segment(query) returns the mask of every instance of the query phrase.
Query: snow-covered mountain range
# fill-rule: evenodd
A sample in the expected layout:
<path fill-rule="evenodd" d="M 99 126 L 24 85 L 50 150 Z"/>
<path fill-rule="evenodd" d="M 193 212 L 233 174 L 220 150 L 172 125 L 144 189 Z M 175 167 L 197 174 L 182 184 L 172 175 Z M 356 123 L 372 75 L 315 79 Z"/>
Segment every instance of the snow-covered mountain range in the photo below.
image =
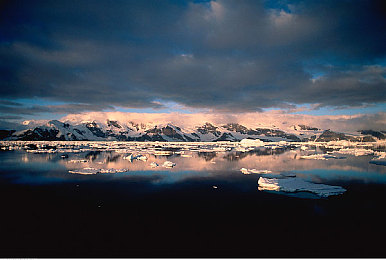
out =
<path fill-rule="evenodd" d="M 386 133 L 382 131 L 362 130 L 353 135 L 335 132 L 301 124 L 289 126 L 287 129 L 283 130 L 273 126 L 267 127 L 249 128 L 237 123 L 232 123 L 216 124 L 208 122 L 192 127 L 184 127 L 169 123 L 155 124 L 157 123 L 146 123 L 136 122 L 128 120 L 122 121 L 106 119 L 107 120 L 91 120 L 83 121 L 73 119 L 62 122 L 57 120 L 45 121 L 25 121 L 24 124 L 27 129 L 19 131 L 0 130 L 0 139 L 7 140 L 76 140 L 103 141 L 107 140 L 116 141 L 183 141 L 187 142 L 206 141 L 239 141 L 246 138 L 253 139 L 260 139 L 264 141 L 333 141 L 337 140 L 366 141 L 371 142 L 384 139 L 386 138 Z"/>

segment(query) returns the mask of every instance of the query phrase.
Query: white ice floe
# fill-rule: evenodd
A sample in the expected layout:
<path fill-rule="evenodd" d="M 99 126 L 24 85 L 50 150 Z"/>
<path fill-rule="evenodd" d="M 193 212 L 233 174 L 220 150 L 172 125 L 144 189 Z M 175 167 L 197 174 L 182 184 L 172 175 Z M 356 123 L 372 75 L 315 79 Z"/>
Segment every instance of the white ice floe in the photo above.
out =
<path fill-rule="evenodd" d="M 300 156 L 300 159 L 307 159 L 322 160 L 327 160 L 327 159 L 324 154 L 311 154 L 313 155 L 308 155 Z"/>
<path fill-rule="evenodd" d="M 116 169 L 110 168 L 112 169 L 99 169 L 99 172 L 97 173 L 116 173 L 127 172 L 130 170 L 126 169 Z"/>
<path fill-rule="evenodd" d="M 248 175 L 252 173 L 259 174 L 265 174 L 272 173 L 272 171 L 268 170 L 261 170 L 253 169 L 241 168 L 240 170 L 243 174 Z"/>
<path fill-rule="evenodd" d="M 70 170 L 68 171 L 69 173 L 78 174 L 88 175 L 102 173 L 116 173 L 127 172 L 130 170 L 126 169 L 112 169 L 114 168 L 108 169 L 98 169 L 90 167 L 87 167 L 82 169 Z"/>
<path fill-rule="evenodd" d="M 69 170 L 69 173 L 77 174 L 81 174 L 86 175 L 95 174 L 99 173 L 99 170 L 94 168 L 89 167 L 85 167 L 87 168 L 73 170 Z"/>
<path fill-rule="evenodd" d="M 88 160 L 82 159 L 74 159 L 72 160 L 67 161 L 70 163 L 84 163 L 88 162 Z"/>
<path fill-rule="evenodd" d="M 321 197 L 327 197 L 333 195 L 338 195 L 343 193 L 347 190 L 339 186 L 334 186 L 322 184 L 317 184 L 305 181 L 301 179 L 297 178 L 286 178 L 282 179 L 274 178 L 268 178 L 260 177 L 258 181 L 258 185 L 259 185 L 258 189 L 262 191 L 267 190 L 273 191 L 292 192 L 299 192 L 303 191 L 307 192 L 311 192 Z"/>
<path fill-rule="evenodd" d="M 159 166 L 156 162 L 151 162 L 150 164 L 151 168 L 155 168 Z"/>
<path fill-rule="evenodd" d="M 154 150 L 154 155 L 172 155 L 173 153 L 173 151 L 169 151 L 165 150 L 166 151 L 160 150 L 156 150 L 155 152 Z"/>
<path fill-rule="evenodd" d="M 148 159 L 145 155 L 139 155 L 134 159 L 145 161 L 149 160 Z"/>
<path fill-rule="evenodd" d="M 259 139 L 254 139 L 256 140 L 250 139 L 243 139 L 240 141 L 240 145 L 244 147 L 260 147 L 264 146 L 264 142 Z"/>
<path fill-rule="evenodd" d="M 133 154 L 129 154 L 131 155 L 128 155 L 122 158 L 125 160 L 134 161 L 132 160 L 136 159 L 136 155 L 135 157 Z"/>
<path fill-rule="evenodd" d="M 356 148 L 344 148 L 346 149 L 341 149 L 336 153 L 344 154 L 348 154 L 358 156 L 370 155 L 374 154 L 374 151 L 370 149 Z"/>
<path fill-rule="evenodd" d="M 170 161 L 165 161 L 162 166 L 166 168 L 171 168 L 175 166 L 177 164 Z"/>

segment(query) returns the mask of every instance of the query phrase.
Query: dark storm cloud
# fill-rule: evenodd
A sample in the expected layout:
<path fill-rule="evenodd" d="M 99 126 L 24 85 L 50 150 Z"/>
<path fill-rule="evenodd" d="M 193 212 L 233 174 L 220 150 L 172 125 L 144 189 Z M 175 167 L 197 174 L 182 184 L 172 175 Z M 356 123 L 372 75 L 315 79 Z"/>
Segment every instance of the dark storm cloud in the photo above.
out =
<path fill-rule="evenodd" d="M 40 2 L 24 1 L 10 1 L 1 7 L 0 22 L 0 96 L 9 101 L 20 98 L 41 98 L 70 103 L 62 106 L 48 106 L 18 107 L 0 103 L 0 113 L 16 114 L 100 110 L 117 106 L 142 108 L 147 107 L 157 108 L 161 107 L 158 101 L 173 101 L 191 107 L 213 109 L 219 111 L 258 111 L 264 108 L 275 107 L 290 108 L 298 104 L 310 103 L 322 106 L 358 106 L 385 101 L 386 20 L 381 1 L 320 1 L 290 2 L 257 1 L 178 2 L 170 1 L 47 1 Z M 312 72 L 323 76 L 313 80 Z"/>

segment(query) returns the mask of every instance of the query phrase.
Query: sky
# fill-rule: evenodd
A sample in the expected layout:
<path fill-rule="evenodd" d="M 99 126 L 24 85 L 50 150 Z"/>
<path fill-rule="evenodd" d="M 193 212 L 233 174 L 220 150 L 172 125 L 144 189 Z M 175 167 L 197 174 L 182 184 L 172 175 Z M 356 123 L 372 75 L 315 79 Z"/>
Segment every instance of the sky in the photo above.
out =
<path fill-rule="evenodd" d="M 339 115 L 367 115 L 369 119 L 376 115 L 386 120 L 386 4 L 382 1 L 359 0 L 289 1 L 284 0 L 270 1 L 219 0 L 215 1 L 144 1 L 71 0 L 65 1 L 25 1 L 14 0 L 0 2 L 0 126 L 9 125 L 27 119 L 58 119 L 70 114 L 113 111 L 134 113 L 231 114 L 269 113 L 279 111 L 284 115 L 334 116 Z"/>

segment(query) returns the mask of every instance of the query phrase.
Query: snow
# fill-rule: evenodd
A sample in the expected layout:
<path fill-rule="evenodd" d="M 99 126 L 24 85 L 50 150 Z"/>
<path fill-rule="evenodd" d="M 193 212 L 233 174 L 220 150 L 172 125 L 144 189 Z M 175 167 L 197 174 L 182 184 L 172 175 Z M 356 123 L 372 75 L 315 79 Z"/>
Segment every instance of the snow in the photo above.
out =
<path fill-rule="evenodd" d="M 303 191 L 315 193 L 317 195 L 321 197 L 327 197 L 333 195 L 338 195 L 343 193 L 347 190 L 339 186 L 333 186 L 329 185 L 312 183 L 298 178 L 287 178 L 283 179 L 273 178 L 272 179 L 268 178 L 260 177 L 258 181 L 258 185 L 259 185 L 258 189 L 262 191 L 266 190 L 271 191 L 295 192 L 299 192 Z"/>

